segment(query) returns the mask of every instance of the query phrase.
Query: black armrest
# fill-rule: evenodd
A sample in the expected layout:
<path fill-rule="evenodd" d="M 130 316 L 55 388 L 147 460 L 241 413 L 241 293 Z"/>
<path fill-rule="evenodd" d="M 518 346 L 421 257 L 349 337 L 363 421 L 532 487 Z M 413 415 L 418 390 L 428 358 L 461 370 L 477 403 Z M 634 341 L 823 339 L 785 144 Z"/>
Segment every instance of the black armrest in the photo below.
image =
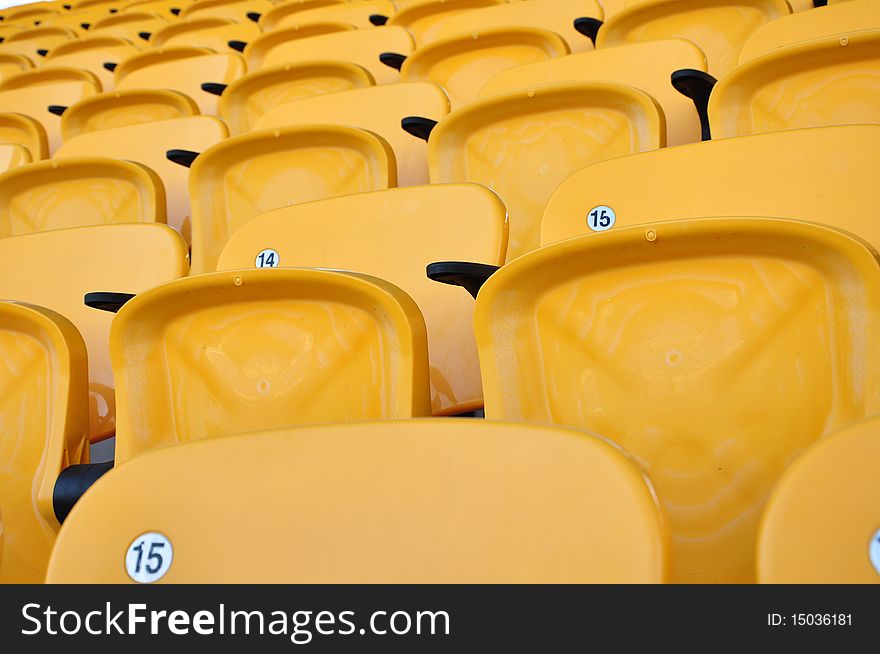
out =
<path fill-rule="evenodd" d="M 4 40 L 5 42 L 5 37 L 0 36 L 0 42 L 1 44 Z"/>
<path fill-rule="evenodd" d="M 80 24 L 80 27 L 84 29 L 85 30 L 89 30 L 91 26 L 91 24 L 89 23 L 85 23 L 85 22 Z"/>
<path fill-rule="evenodd" d="M 166 158 L 176 164 L 189 168 L 198 156 L 200 153 L 192 151 L 180 149 L 174 149 L 166 151 Z"/>
<path fill-rule="evenodd" d="M 259 22 L 259 21 L 261 17 L 261 13 L 257 12 L 248 12 L 246 15 L 249 19 L 256 23 Z"/>
<path fill-rule="evenodd" d="M 594 18 L 586 17 L 582 17 L 574 19 L 573 24 L 576 31 L 588 37 L 595 46 L 598 30 L 603 25 L 603 21 Z"/>
<path fill-rule="evenodd" d="M 102 64 L 104 68 L 109 71 L 112 72 L 118 67 L 118 63 L 112 62 L 106 62 Z"/>
<path fill-rule="evenodd" d="M 675 89 L 693 101 L 700 118 L 703 142 L 711 139 L 711 131 L 708 116 L 708 102 L 712 89 L 717 81 L 714 77 L 702 71 L 691 69 L 684 69 L 672 72 L 671 83 Z"/>
<path fill-rule="evenodd" d="M 109 8 L 109 13 L 112 14 L 118 13 L 118 8 L 111 8 L 110 10 Z"/>
<path fill-rule="evenodd" d="M 84 304 L 88 307 L 108 312 L 115 313 L 126 303 L 134 297 L 134 294 L 113 292 L 91 292 L 84 295 Z"/>
<path fill-rule="evenodd" d="M 148 41 L 151 37 L 151 32 L 150 32 L 143 31 L 138 33 L 138 36 L 142 39 L 146 41 Z"/>
<path fill-rule="evenodd" d="M 59 475 L 54 486 L 53 497 L 53 510 L 59 523 L 63 523 L 75 504 L 90 486 L 113 467 L 113 462 L 72 465 L 63 470 Z"/>
<path fill-rule="evenodd" d="M 374 25 L 377 26 L 385 25 L 388 20 L 388 16 L 383 15 L 379 14 L 373 14 L 369 16 L 369 22 Z"/>
<path fill-rule="evenodd" d="M 427 265 L 426 274 L 431 280 L 451 285 L 463 286 L 476 300 L 478 292 L 488 278 L 498 270 L 499 266 L 467 262 L 438 262 Z"/>
<path fill-rule="evenodd" d="M 422 117 L 410 116 L 412 117 L 406 117 L 401 120 L 401 126 L 403 130 L 412 135 L 423 140 L 427 141 L 433 129 L 436 125 L 438 121 Z"/>
<path fill-rule="evenodd" d="M 47 108 L 49 112 L 55 115 L 60 116 L 66 111 L 67 107 L 59 105 L 49 105 Z"/>
<path fill-rule="evenodd" d="M 818 7 L 827 6 L 827 0 L 813 0 L 813 3 L 814 7 Z"/>
<path fill-rule="evenodd" d="M 63 4 L 62 6 L 64 9 L 69 11 L 72 7 L 72 5 L 70 4 Z"/>
<path fill-rule="evenodd" d="M 399 71 L 402 67 L 403 64 L 406 59 L 406 56 L 397 53 L 389 52 L 384 52 L 379 55 L 380 62 Z"/>
<path fill-rule="evenodd" d="M 37 49 L 36 52 L 39 56 L 44 57 L 46 57 L 48 53 L 48 49 Z"/>
<path fill-rule="evenodd" d="M 179 8 L 171 8 L 170 11 L 170 13 L 176 16 L 177 16 L 181 13 L 181 9 Z"/>
<path fill-rule="evenodd" d="M 201 89 L 206 92 L 219 96 L 224 92 L 228 85 L 220 83 L 207 83 L 201 83 Z"/>
<path fill-rule="evenodd" d="M 228 40 L 228 46 L 232 49 L 239 52 L 243 52 L 248 44 L 247 42 L 239 40 Z"/>

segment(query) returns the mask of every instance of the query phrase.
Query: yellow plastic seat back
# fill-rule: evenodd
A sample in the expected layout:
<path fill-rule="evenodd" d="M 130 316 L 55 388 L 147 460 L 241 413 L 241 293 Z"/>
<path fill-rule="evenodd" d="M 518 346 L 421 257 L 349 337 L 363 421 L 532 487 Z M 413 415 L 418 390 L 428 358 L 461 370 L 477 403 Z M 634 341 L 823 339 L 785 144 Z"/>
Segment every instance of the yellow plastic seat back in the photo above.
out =
<path fill-rule="evenodd" d="M 345 61 L 358 64 L 367 69 L 374 78 L 377 84 L 386 84 L 400 81 L 400 72 L 382 63 L 378 58 L 382 53 L 391 52 L 407 55 L 414 49 L 413 37 L 405 28 L 386 25 L 362 30 L 348 30 L 298 39 L 278 45 L 265 54 L 260 66 L 267 67 L 289 63 L 293 64 L 316 59 L 324 60 L 329 59 Z"/>
<path fill-rule="evenodd" d="M 405 60 L 400 72 L 400 78 L 405 81 L 430 81 L 442 87 L 449 96 L 452 108 L 456 109 L 476 99 L 482 86 L 496 74 L 511 67 L 569 54 L 568 47 L 562 37 L 546 30 L 533 28 L 502 28 L 436 41 L 419 49 Z"/>
<path fill-rule="evenodd" d="M 75 10 L 67 11 L 63 14 L 59 14 L 41 20 L 40 26 L 53 27 L 60 27 L 70 29 L 80 35 L 87 34 L 92 22 L 98 21 L 110 15 L 108 6 L 77 11 Z"/>
<path fill-rule="evenodd" d="M 118 64 L 114 69 L 115 78 L 117 82 L 129 74 L 154 65 L 176 61 L 191 57 L 214 53 L 211 49 L 184 45 L 165 48 L 149 48 L 136 55 L 128 57 L 118 62 L 111 62 Z"/>
<path fill-rule="evenodd" d="M 533 27 L 555 32 L 564 38 L 571 52 L 581 52 L 593 50 L 593 42 L 574 28 L 574 21 L 579 18 L 593 18 L 601 21 L 603 11 L 598 0 L 521 0 L 516 2 L 505 2 L 463 12 L 449 16 L 444 16 L 442 22 L 438 23 L 433 40 L 446 39 L 454 36 L 467 35 L 492 29 L 516 27 Z"/>
<path fill-rule="evenodd" d="M 683 69 L 706 71 L 707 66 L 705 56 L 694 44 L 682 39 L 667 39 L 610 48 L 555 58 L 514 67 L 501 72 L 490 79 L 480 92 L 479 97 L 484 98 L 517 90 L 526 90 L 537 85 L 567 81 L 599 81 L 625 84 L 646 92 L 660 104 L 665 120 L 668 146 L 701 141 L 701 123 L 693 102 L 675 89 L 671 82 L 671 73 Z M 536 0 L 521 0 L 526 4 Z"/>
<path fill-rule="evenodd" d="M 264 66 L 264 60 L 275 48 L 284 47 L 295 41 L 323 35 L 350 31 L 355 29 L 354 25 L 338 22 L 317 22 L 300 25 L 296 25 L 264 33 L 248 42 L 243 52 L 250 70 L 257 70 Z M 311 56 L 304 57 L 299 61 L 293 60 L 297 65 L 325 59 L 327 55 L 318 48 L 311 52 Z"/>
<path fill-rule="evenodd" d="M 171 10 L 181 9 L 190 3 L 190 0 L 143 0 L 140 2 L 134 2 L 126 4 L 120 11 L 120 13 L 127 13 L 131 12 L 144 13 L 152 13 L 161 17 L 166 20 L 171 21 L 177 20 L 178 16 Z"/>
<path fill-rule="evenodd" d="M 62 116 L 61 123 L 62 138 L 65 142 L 82 133 L 155 121 L 187 117 L 199 114 L 198 106 L 191 98 L 177 91 L 154 89 L 132 89 L 98 94 L 86 98 L 67 108 Z"/>
<path fill-rule="evenodd" d="M 115 85 L 114 74 L 103 66 L 105 62 L 113 62 L 121 60 L 139 53 L 138 48 L 127 40 L 119 37 L 99 36 L 77 39 L 58 46 L 48 54 L 42 65 L 42 69 L 59 67 L 84 69 L 94 74 L 99 80 L 104 91 L 112 91 Z"/>
<path fill-rule="evenodd" d="M 118 389 L 116 463 L 124 463 L 151 449 L 201 439 L 300 424 L 430 415 L 427 349 L 424 322 L 413 300 L 398 288 L 379 279 L 353 273 L 303 269 L 229 271 L 193 276 L 154 288 L 135 297 L 119 310 L 111 330 L 111 355 Z"/>
<path fill-rule="evenodd" d="M 191 236 L 190 203 L 188 189 L 189 170 L 169 161 L 166 156 L 167 150 L 180 149 L 202 152 L 228 136 L 227 128 L 219 119 L 208 116 L 193 116 L 179 119 L 155 121 L 83 133 L 67 141 L 54 156 L 58 159 L 88 156 L 106 157 L 137 162 L 153 170 L 162 180 L 166 194 L 166 215 L 168 225 L 176 229 L 189 241 Z"/>
<path fill-rule="evenodd" d="M 242 76 L 223 91 L 218 106 L 219 115 L 227 124 L 234 135 L 250 130 L 267 111 L 291 101 L 322 94 L 372 86 L 374 81 L 369 72 L 359 65 L 342 61 L 316 60 L 295 64 L 288 64 L 260 69 Z"/>
<path fill-rule="evenodd" d="M 420 47 L 437 39 L 441 27 L 447 19 L 469 13 L 474 10 L 492 6 L 506 2 L 506 0 L 417 0 L 401 7 L 390 19 L 387 24 L 401 26 L 408 29 L 413 35 L 417 43 Z"/>
<path fill-rule="evenodd" d="M 112 314 L 85 306 L 83 300 L 86 293 L 104 291 L 136 293 L 163 282 L 183 276 L 188 272 L 186 247 L 179 235 L 165 225 L 153 223 L 104 225 L 42 232 L 0 239 L 0 297 L 39 304 L 62 314 L 74 323 L 86 342 L 89 355 L 89 433 L 93 441 L 113 435 L 116 424 L 114 386 L 109 357 L 109 332 Z"/>
<path fill-rule="evenodd" d="M 0 426 L 0 498 L 2 554 L 0 561 L 0 583 L 41 583 L 59 524 L 53 510 L 54 481 L 67 465 L 88 462 L 87 364 L 85 346 L 75 327 L 61 315 L 41 307 L 0 300 Z"/>
<path fill-rule="evenodd" d="M 397 165 L 397 186 L 411 186 L 429 183 L 426 141 L 415 138 L 400 127 L 403 117 L 418 116 L 439 122 L 449 111 L 449 101 L 442 88 L 427 82 L 402 82 L 397 84 L 378 86 L 311 97 L 279 105 L 267 111 L 256 122 L 254 129 L 264 129 L 314 123 L 327 123 L 353 126 L 373 132 L 386 140 L 394 152 Z"/>
<path fill-rule="evenodd" d="M 275 7 L 260 18 L 259 24 L 263 31 L 267 32 L 295 26 L 305 26 L 312 23 L 341 23 L 351 25 L 358 29 L 370 29 L 374 26 L 370 19 L 371 16 L 383 16 L 387 18 L 393 15 L 397 10 L 392 0 L 359 0 L 355 2 L 336 2 L 281 15 L 283 9 L 288 10 L 292 5 L 289 1 Z"/>
<path fill-rule="evenodd" d="M 0 143 L 20 145 L 28 151 L 31 160 L 35 161 L 46 158 L 48 154 L 48 143 L 46 133 L 39 121 L 26 115 L 12 112 L 0 113 Z"/>
<path fill-rule="evenodd" d="M 777 485 L 769 500 L 762 519 L 758 544 L 758 582 L 777 584 L 847 584 L 880 583 L 880 524 L 877 519 L 876 497 L 880 496 L 880 486 L 876 473 L 876 463 L 880 456 L 880 421 L 875 417 L 846 428 L 820 441 L 795 460 Z"/>
<path fill-rule="evenodd" d="M 7 37 L 0 46 L 0 52 L 10 54 L 18 54 L 26 57 L 35 62 L 42 58 L 38 51 L 43 50 L 49 51 L 58 46 L 77 37 L 77 33 L 73 30 L 59 27 L 35 27 L 31 29 L 19 31 Z"/>
<path fill-rule="evenodd" d="M 283 129 L 254 131 L 225 140 L 200 155 L 192 165 L 189 182 L 192 216 L 193 274 L 214 271 L 221 250 L 232 233 L 255 215 L 273 209 L 308 201 L 393 187 L 396 183 L 396 166 L 390 146 L 382 138 L 364 130 L 351 127 L 327 125 L 305 125 Z"/>
<path fill-rule="evenodd" d="M 644 464 L 671 521 L 674 547 L 673 580 L 681 582 L 754 582 L 756 534 L 763 504 L 787 464 L 801 450 L 842 425 L 877 412 L 880 402 L 880 267 L 873 249 L 842 231 L 792 220 L 728 218 L 672 221 L 584 236 L 546 246 L 504 266 L 484 284 L 477 299 L 475 319 L 487 418 L 561 424 L 589 430 L 614 440 Z"/>
<path fill-rule="evenodd" d="M 425 273 L 426 265 L 440 261 L 463 261 L 502 265 L 507 242 L 506 209 L 495 194 L 474 184 L 443 184 L 350 195 L 278 209 L 252 218 L 232 235 L 219 258 L 218 270 L 255 267 L 309 267 L 351 270 L 375 276 L 397 285 L 416 301 L 426 321 L 432 385 L 432 412 L 436 415 L 457 414 L 482 408 L 482 396 L 473 330 L 473 301 L 463 290 L 429 280 Z"/>
<path fill-rule="evenodd" d="M 683 38 L 694 42 L 707 56 L 709 73 L 718 78 L 726 74 L 737 64 L 740 50 L 750 35 L 763 24 L 790 14 L 791 10 L 786 0 L 653 0 L 644 2 L 628 3 L 624 10 L 616 14 L 599 29 L 596 43 L 597 49 L 658 39 Z"/>
<path fill-rule="evenodd" d="M 262 13 L 259 19 L 259 26 L 263 32 L 268 32 L 281 27 L 282 22 L 293 20 L 297 21 L 300 14 L 317 9 L 332 8 L 341 5 L 358 5 L 362 2 L 348 2 L 348 0 L 288 0 L 279 3 L 267 11 Z"/>
<path fill-rule="evenodd" d="M 48 583 L 132 583 L 124 563 L 128 549 L 147 532 L 159 532 L 170 545 L 170 566 L 163 561 L 161 582 L 386 583 L 660 583 L 667 578 L 669 548 L 666 524 L 647 479 L 634 460 L 606 441 L 589 434 L 552 427 L 469 420 L 404 420 L 275 430 L 199 442 L 149 453 L 107 473 L 76 505 L 60 533 L 47 576 Z M 156 470 L 162 470 L 166 482 L 148 493 Z M 259 498 L 258 509 L 243 498 Z"/>
<path fill-rule="evenodd" d="M 20 73 L 35 68 L 31 59 L 19 54 L 9 54 L 0 52 L 0 82 Z"/>
<path fill-rule="evenodd" d="M 202 89 L 202 84 L 209 82 L 228 84 L 240 77 L 246 72 L 246 63 L 242 56 L 234 52 L 218 54 L 205 54 L 147 66 L 127 74 L 116 82 L 119 90 L 134 89 L 169 89 L 183 93 L 197 102 L 201 114 L 217 115 L 218 97 Z"/>
<path fill-rule="evenodd" d="M 230 19 L 240 23 L 248 22 L 247 13 L 252 12 L 264 12 L 270 10 L 274 5 L 268 0 L 198 0 L 185 6 L 179 15 L 182 20 L 211 17 L 220 17 Z"/>
<path fill-rule="evenodd" d="M 256 24 L 250 21 L 243 23 L 236 23 L 228 19 L 218 18 L 196 18 L 173 23 L 152 35 L 150 42 L 151 47 L 170 47 L 182 45 L 210 48 L 219 53 L 227 52 L 229 48 L 229 41 L 236 40 L 248 42 L 260 36 L 260 31 Z"/>
<path fill-rule="evenodd" d="M 101 88 L 100 83 L 95 75 L 84 70 L 68 68 L 47 68 L 25 72 L 0 82 L 0 111 L 22 113 L 40 122 L 47 135 L 50 154 L 56 151 L 61 144 L 60 117 L 50 112 L 47 108 L 52 105 L 69 106 L 82 99 L 100 92 Z"/>
<path fill-rule="evenodd" d="M 168 20 L 156 14 L 145 12 L 127 12 L 123 10 L 94 23 L 88 33 L 93 36 L 108 36 L 125 38 L 134 43 L 138 42 L 140 32 L 153 33 L 161 29 L 168 24 Z"/>
<path fill-rule="evenodd" d="M 156 174 L 141 165 L 121 160 L 89 158 L 37 162 L 0 175 L 0 238 L 51 230 L 100 224 L 143 222 L 165 222 L 165 197 L 161 181 Z"/>
<path fill-rule="evenodd" d="M 872 187 L 876 171 L 880 165 L 880 126 L 831 126 L 717 140 L 634 155 L 591 165 L 576 172 L 560 184 L 546 203 L 541 226 L 541 245 L 577 236 L 655 222 L 691 218 L 765 214 L 820 223 L 856 234 L 880 251 L 880 200 Z"/>
<path fill-rule="evenodd" d="M 48 7 L 32 6 L 30 4 L 18 7 L 9 9 L 4 13 L 4 23 L 32 26 L 35 22 L 58 14 L 58 11 Z"/>
<path fill-rule="evenodd" d="M 779 48 L 834 34 L 844 34 L 855 31 L 880 28 L 880 5 L 873 0 L 858 0 L 837 6 L 817 7 L 815 11 L 811 11 L 794 14 L 769 22 L 757 29 L 748 39 L 743 46 L 739 56 L 739 63 L 742 64 Z"/>
<path fill-rule="evenodd" d="M 33 162 L 29 151 L 23 146 L 16 144 L 0 144 L 0 173 L 12 170 Z"/>
<path fill-rule="evenodd" d="M 709 99 L 709 119 L 714 139 L 788 129 L 847 124 L 880 124 L 880 112 L 877 108 L 880 101 L 880 29 L 871 29 L 817 39 L 774 50 L 735 69 L 715 86 Z"/>
<path fill-rule="evenodd" d="M 558 184 L 576 170 L 594 162 L 660 147 L 666 143 L 661 110 L 651 97 L 628 86 L 604 83 L 583 84 L 566 82 L 497 96 L 476 102 L 447 116 L 433 129 L 428 144 L 431 183 L 469 181 L 485 185 L 498 193 L 508 208 L 510 220 L 509 260 L 538 247 L 541 216 L 546 201 Z"/>

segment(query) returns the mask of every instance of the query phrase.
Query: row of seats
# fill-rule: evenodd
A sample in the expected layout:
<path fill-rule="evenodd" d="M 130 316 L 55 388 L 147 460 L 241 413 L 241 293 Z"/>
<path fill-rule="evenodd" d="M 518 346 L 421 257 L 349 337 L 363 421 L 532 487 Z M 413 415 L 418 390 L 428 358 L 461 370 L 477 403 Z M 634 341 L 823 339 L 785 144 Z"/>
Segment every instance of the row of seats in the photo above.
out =
<path fill-rule="evenodd" d="M 398 544 L 413 557 L 393 572 L 396 548 L 344 549 L 313 576 L 290 563 L 290 580 L 773 581 L 820 579 L 803 571 L 822 564 L 827 580 L 867 580 L 877 573 L 854 541 L 870 542 L 869 506 L 846 524 L 851 539 L 807 549 L 797 566 L 778 563 L 804 529 L 789 522 L 801 496 L 794 472 L 832 433 L 877 414 L 875 338 L 878 287 L 873 176 L 880 155 L 877 105 L 880 2 L 859 0 L 816 9 L 775 0 L 652 0 L 618 3 L 466 0 L 387 2 L 185 0 L 125 4 L 114 2 L 0 11 L 0 164 L 0 251 L 3 346 L 7 473 L 3 473 L 3 580 L 78 580 L 121 580 L 118 556 L 153 513 L 137 504 L 139 477 L 209 459 L 205 492 L 214 492 L 229 460 L 253 462 L 227 499 L 258 482 L 275 489 L 315 442 L 331 442 L 298 487 L 362 496 L 375 529 L 390 530 L 421 504 L 451 512 L 444 462 L 458 459 L 465 438 L 487 448 L 476 459 L 499 467 L 462 473 L 454 492 L 487 500 L 446 523 L 416 522 Z M 309 542 L 295 529 L 264 535 L 266 563 L 299 538 L 303 555 L 327 548 L 328 522 L 317 522 Z M 497 510 L 497 489 L 521 485 L 527 499 L 456 547 L 434 548 Z M 89 464 L 89 444 L 115 435 L 116 470 L 96 483 L 66 521 L 50 564 L 55 535 L 77 497 L 110 466 Z M 398 471 L 371 496 L 351 468 L 359 460 Z M 200 482 L 185 474 L 164 496 L 176 505 L 208 501 L 188 492 Z M 535 547 L 488 566 L 500 542 L 519 542 L 530 533 Z M 181 538 L 203 538 L 204 530 L 183 520 L 164 527 Z M 519 467 L 541 450 L 548 467 L 527 480 Z M 299 428 L 290 425 L 398 419 L 399 423 Z M 264 506 L 218 498 L 255 521 Z M 488 421 L 422 420 L 484 411 Z M 504 450 L 504 433 L 525 443 L 516 454 Z M 266 580 L 257 566 L 229 580 Z M 628 457 L 599 439 L 559 427 L 596 433 L 625 449 Z M 611 492 L 622 504 L 579 503 Z M 553 560 L 559 541 L 583 546 Z M 213 578 L 180 568 L 178 580 Z M 345 483 L 322 474 L 336 464 Z M 553 438 L 579 445 L 552 450 Z"/>

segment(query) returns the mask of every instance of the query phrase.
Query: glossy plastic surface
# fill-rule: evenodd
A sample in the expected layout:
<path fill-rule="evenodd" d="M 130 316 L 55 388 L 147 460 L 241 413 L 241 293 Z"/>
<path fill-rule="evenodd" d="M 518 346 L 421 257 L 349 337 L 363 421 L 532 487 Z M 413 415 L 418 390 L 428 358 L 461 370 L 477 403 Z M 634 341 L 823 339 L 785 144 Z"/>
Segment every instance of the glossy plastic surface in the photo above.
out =
<path fill-rule="evenodd" d="M 673 536 L 673 580 L 680 582 L 753 582 L 755 577 L 755 546 L 761 508 L 787 464 L 814 441 L 851 421 L 876 413 L 880 405 L 880 264 L 869 246 L 839 230 L 794 221 L 732 218 L 672 221 L 580 237 L 547 246 L 502 267 L 484 285 L 477 300 L 475 319 L 487 418 L 560 424 L 591 430 L 620 444 L 644 464 L 671 521 Z"/>
<path fill-rule="evenodd" d="M 469 13 L 474 10 L 501 4 L 506 4 L 508 0 L 417 0 L 406 4 L 398 10 L 390 19 L 387 24 L 401 26 L 409 30 L 413 35 L 419 47 L 437 40 L 441 27 L 447 19 Z"/>
<path fill-rule="evenodd" d="M 396 166 L 390 146 L 380 137 L 353 127 L 325 125 L 303 125 L 290 128 L 254 131 L 227 139 L 200 155 L 190 170 L 189 185 L 192 208 L 192 270 L 193 274 L 214 271 L 220 253 L 227 240 L 240 226 L 259 213 L 289 205 L 341 195 L 388 188 L 396 185 Z"/>
<path fill-rule="evenodd" d="M 88 33 L 93 36 L 111 36 L 125 38 L 134 43 L 140 40 L 139 33 L 143 32 L 154 33 L 168 25 L 168 20 L 152 13 L 146 12 L 125 12 L 124 10 L 94 23 Z"/>
<path fill-rule="evenodd" d="M 389 17 L 396 12 L 396 8 L 392 0 L 359 0 L 355 2 L 337 2 L 299 11 L 281 16 L 281 7 L 291 7 L 289 2 L 280 5 L 260 18 L 260 26 L 265 32 L 298 25 L 303 26 L 313 23 L 342 23 L 352 25 L 359 29 L 370 29 L 374 26 L 370 21 L 370 15 L 381 15 Z"/>
<path fill-rule="evenodd" d="M 75 327 L 61 315 L 38 306 L 2 301 L 0 305 L 0 423 L 3 427 L 0 437 L 0 509 L 3 523 L 0 532 L 3 554 L 0 564 L 0 583 L 41 583 L 59 525 L 54 515 L 52 501 L 55 480 L 62 469 L 71 464 L 88 462 L 87 364 L 85 346 Z"/>
<path fill-rule="evenodd" d="M 449 100 L 441 88 L 428 82 L 402 82 L 397 84 L 380 86 L 316 96 L 279 105 L 267 111 L 254 125 L 255 129 L 283 127 L 312 123 L 351 125 L 377 134 L 386 140 L 393 149 L 397 166 L 397 186 L 411 186 L 428 183 L 427 144 L 422 140 L 414 137 L 401 128 L 401 120 L 412 115 L 439 121 L 449 112 Z"/>
<path fill-rule="evenodd" d="M 1 82 L 17 74 L 34 68 L 32 60 L 24 55 L 0 52 L 0 82 Z"/>
<path fill-rule="evenodd" d="M 432 387 L 432 410 L 435 415 L 462 413 L 482 408 L 482 396 L 473 330 L 473 300 L 463 289 L 431 281 L 424 272 L 428 264 L 438 261 L 462 261 L 501 265 L 504 260 L 507 241 L 506 209 L 495 194 L 475 184 L 443 184 L 350 195 L 283 208 L 254 217 L 233 234 L 223 250 L 217 268 L 222 270 L 257 266 L 261 251 L 272 248 L 276 254 L 276 264 L 285 267 L 313 267 L 350 270 L 373 275 L 397 285 L 415 300 L 423 314 L 427 328 Z"/>
<path fill-rule="evenodd" d="M 311 23 L 303 25 L 297 25 L 265 33 L 251 40 L 245 48 L 244 54 L 250 70 L 257 70 L 264 66 L 264 60 L 275 48 L 284 46 L 293 41 L 329 34 L 354 30 L 354 26 L 346 23 L 326 22 Z M 304 59 L 298 63 L 308 63 L 325 59 L 326 55 L 317 48 L 308 59 Z"/>
<path fill-rule="evenodd" d="M 29 151 L 23 146 L 16 144 L 0 144 L 0 173 L 18 168 L 32 162 L 32 158 Z"/>
<path fill-rule="evenodd" d="M 666 580 L 668 568 L 668 532 L 647 478 L 632 459 L 606 441 L 589 434 L 551 427 L 464 420 L 410 420 L 284 429 L 200 442 L 147 454 L 104 476 L 76 507 L 61 532 L 47 579 L 49 583 L 87 582 L 130 583 L 122 563 L 133 538 L 150 529 L 160 530 L 174 545 L 174 560 L 162 582 L 417 583 L 657 583 Z M 166 471 L 167 482 L 148 494 L 156 468 Z"/>
<path fill-rule="evenodd" d="M 106 62 L 116 62 L 139 53 L 138 48 L 127 40 L 119 37 L 99 36 L 78 39 L 59 45 L 49 53 L 42 64 L 42 69 L 58 67 L 85 69 L 94 74 L 99 80 L 104 91 L 112 91 L 115 85 L 114 74 L 102 66 Z"/>
<path fill-rule="evenodd" d="M 283 22 L 295 19 L 301 14 L 310 11 L 321 8 L 334 7 L 337 5 L 360 4 L 360 3 L 349 3 L 348 0 L 288 0 L 279 4 L 267 11 L 262 13 L 259 23 L 261 30 L 265 32 L 271 31 L 280 27 Z"/>
<path fill-rule="evenodd" d="M 0 114 L 0 142 L 20 145 L 29 151 L 31 160 L 35 161 L 46 158 L 48 154 L 48 143 L 46 133 L 39 121 L 23 114 L 8 112 Z"/>
<path fill-rule="evenodd" d="M 566 82 L 497 96 L 476 102 L 447 116 L 432 132 L 428 145 L 431 183 L 461 181 L 478 182 L 497 192 L 508 208 L 510 220 L 509 260 L 538 247 L 541 216 L 546 201 L 558 184 L 576 170 L 594 162 L 636 152 L 655 149 L 666 144 L 661 110 L 648 95 L 627 86 L 604 83 L 587 84 Z"/>
<path fill-rule="evenodd" d="M 250 21 L 242 23 L 236 23 L 228 19 L 212 17 L 208 18 L 195 18 L 170 24 L 152 35 L 150 45 L 154 47 L 172 47 L 186 45 L 209 48 L 219 53 L 229 52 L 228 42 L 232 40 L 251 41 L 259 37 L 260 31 L 256 24 Z"/>
<path fill-rule="evenodd" d="M 482 86 L 496 74 L 508 68 L 532 62 L 568 54 L 568 47 L 561 37 L 547 30 L 528 28 L 502 28 L 436 41 L 418 50 L 406 59 L 400 72 L 400 78 L 405 81 L 430 81 L 442 87 L 448 94 L 452 108 L 456 109 L 476 99 Z"/>
<path fill-rule="evenodd" d="M 42 49 L 51 50 L 55 47 L 77 37 L 77 33 L 73 30 L 65 28 L 47 27 L 34 27 L 7 36 L 0 46 L 0 52 L 25 56 L 34 61 L 40 58 L 37 50 Z"/>
<path fill-rule="evenodd" d="M 396 287 L 378 279 L 352 273 L 304 269 L 236 270 L 193 276 L 153 288 L 123 305 L 111 327 L 111 355 L 118 388 L 116 462 L 122 464 L 151 449 L 201 439 L 300 424 L 429 415 L 430 407 L 425 325 L 414 301 Z"/>
<path fill-rule="evenodd" d="M 223 17 L 241 23 L 250 22 L 247 16 L 247 12 L 266 12 L 272 9 L 273 5 L 269 0 L 198 0 L 184 6 L 179 16 L 183 20 L 211 17 Z"/>
<path fill-rule="evenodd" d="M 61 119 L 61 133 L 65 142 L 82 133 L 155 121 L 187 117 L 200 114 L 196 102 L 181 92 L 157 89 L 132 89 L 98 94 L 88 97 L 67 108 Z"/>

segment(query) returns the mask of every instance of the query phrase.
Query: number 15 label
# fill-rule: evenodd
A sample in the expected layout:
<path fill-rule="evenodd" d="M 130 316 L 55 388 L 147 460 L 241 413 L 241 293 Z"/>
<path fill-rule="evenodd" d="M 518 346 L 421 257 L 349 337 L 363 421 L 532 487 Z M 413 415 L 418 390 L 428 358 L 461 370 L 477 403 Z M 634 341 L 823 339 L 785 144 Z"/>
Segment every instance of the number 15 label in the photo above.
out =
<path fill-rule="evenodd" d="M 163 577 L 167 572 L 171 565 L 173 557 L 173 551 L 171 543 L 164 535 L 154 532 L 149 532 L 138 537 L 131 543 L 126 554 L 125 563 L 128 574 L 133 580 L 139 583 L 152 583 Z"/>
<path fill-rule="evenodd" d="M 614 226 L 616 219 L 616 215 L 614 211 L 610 206 L 600 205 L 591 210 L 587 215 L 587 225 L 593 231 L 599 232 L 609 230 Z"/>

